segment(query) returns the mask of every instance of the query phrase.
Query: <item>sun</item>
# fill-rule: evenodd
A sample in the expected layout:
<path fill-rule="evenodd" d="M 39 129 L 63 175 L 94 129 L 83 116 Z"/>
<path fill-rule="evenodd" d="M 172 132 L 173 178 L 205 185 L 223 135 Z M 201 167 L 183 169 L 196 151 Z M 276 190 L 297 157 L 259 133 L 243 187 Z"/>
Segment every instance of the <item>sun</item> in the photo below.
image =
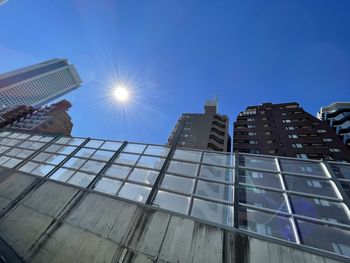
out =
<path fill-rule="evenodd" d="M 118 86 L 114 91 L 114 95 L 115 99 L 121 102 L 123 102 L 127 101 L 129 97 L 129 93 L 128 89 L 122 86 Z"/>

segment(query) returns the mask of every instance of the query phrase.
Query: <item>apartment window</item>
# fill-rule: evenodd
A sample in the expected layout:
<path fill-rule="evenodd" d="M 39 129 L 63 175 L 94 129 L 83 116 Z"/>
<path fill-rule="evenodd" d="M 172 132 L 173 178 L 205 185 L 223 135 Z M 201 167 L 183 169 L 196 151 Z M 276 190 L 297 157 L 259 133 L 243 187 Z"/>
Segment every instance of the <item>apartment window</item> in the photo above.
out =
<path fill-rule="evenodd" d="M 247 125 L 247 128 L 255 128 L 257 126 L 253 125 Z"/>
<path fill-rule="evenodd" d="M 269 119 L 267 117 L 263 117 L 262 120 L 265 121 Z"/>
<path fill-rule="evenodd" d="M 298 143 L 296 144 L 292 144 L 292 147 L 295 148 L 303 148 L 303 145 Z"/>
<path fill-rule="evenodd" d="M 340 149 L 336 148 L 330 148 L 330 150 L 329 148 L 330 152 L 340 152 Z"/>
<path fill-rule="evenodd" d="M 256 132 L 248 132 L 248 135 L 251 136 L 255 136 L 256 134 Z"/>
<path fill-rule="evenodd" d="M 255 140 L 249 140 L 249 144 L 256 144 L 259 143 Z"/>
<path fill-rule="evenodd" d="M 297 158 L 304 159 L 308 159 L 308 155 L 306 154 L 296 154 Z"/>
<path fill-rule="evenodd" d="M 270 127 L 270 124 L 264 124 L 263 127 L 268 128 L 266 127 Z"/>
<path fill-rule="evenodd" d="M 267 112 L 265 111 L 260 111 L 260 114 L 265 114 Z"/>
<path fill-rule="evenodd" d="M 270 131 L 265 131 L 265 135 L 271 135 L 273 133 Z"/>
<path fill-rule="evenodd" d="M 254 122 L 255 120 L 255 118 L 248 118 L 247 121 L 250 122 Z"/>
<path fill-rule="evenodd" d="M 286 120 L 282 120 L 283 123 L 291 123 L 291 120 L 287 119 Z"/>
<path fill-rule="evenodd" d="M 260 154 L 260 151 L 257 149 L 249 149 L 249 153 L 258 154 Z"/>
<path fill-rule="evenodd" d="M 269 149 L 268 152 L 272 154 L 277 153 L 277 150 L 275 149 Z"/>
<path fill-rule="evenodd" d="M 287 136 L 290 138 L 298 138 L 298 135 L 296 134 L 291 134 Z"/>
<path fill-rule="evenodd" d="M 288 126 L 284 128 L 287 130 L 295 130 L 295 127 L 293 126 Z"/>
<path fill-rule="evenodd" d="M 307 180 L 307 185 L 310 187 L 317 188 L 321 188 L 321 183 L 319 181 L 313 180 Z"/>
<path fill-rule="evenodd" d="M 326 142 L 332 142 L 334 140 L 330 138 L 324 138 L 323 141 Z"/>
<path fill-rule="evenodd" d="M 266 140 L 267 145 L 268 144 L 270 144 L 274 143 L 274 140 Z"/>
<path fill-rule="evenodd" d="M 316 131 L 319 133 L 325 133 L 327 131 L 323 129 L 320 129 Z"/>

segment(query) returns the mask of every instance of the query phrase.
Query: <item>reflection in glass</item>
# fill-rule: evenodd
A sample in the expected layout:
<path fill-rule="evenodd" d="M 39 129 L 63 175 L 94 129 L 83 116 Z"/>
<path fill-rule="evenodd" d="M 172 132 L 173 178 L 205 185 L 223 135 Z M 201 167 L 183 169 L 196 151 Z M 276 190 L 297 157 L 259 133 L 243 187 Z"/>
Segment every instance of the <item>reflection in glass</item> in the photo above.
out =
<path fill-rule="evenodd" d="M 239 182 L 242 183 L 254 185 L 258 186 L 262 186 L 280 189 L 282 188 L 281 184 L 281 180 L 279 175 L 274 173 L 255 171 L 248 170 L 242 169 L 240 169 L 238 173 L 239 177 Z"/>
<path fill-rule="evenodd" d="M 26 164 L 22 166 L 19 170 L 25 172 L 29 173 L 36 168 L 39 164 L 35 162 L 27 162 Z"/>
<path fill-rule="evenodd" d="M 71 154 L 76 148 L 77 147 L 71 146 L 64 146 L 57 152 L 59 153 L 67 155 Z"/>
<path fill-rule="evenodd" d="M 95 186 L 94 189 L 94 190 L 110 194 L 114 194 L 113 195 L 117 193 L 119 189 L 122 184 L 122 182 L 117 180 L 110 179 L 108 178 L 102 177 Z"/>
<path fill-rule="evenodd" d="M 180 149 L 176 149 L 174 154 L 173 157 L 175 159 L 187 161 L 199 162 L 202 154 L 203 153 L 199 151 L 195 151 Z"/>
<path fill-rule="evenodd" d="M 130 180 L 139 182 L 147 184 L 153 185 L 158 175 L 158 172 L 153 171 L 144 169 L 136 168 L 131 172 L 131 173 L 129 177 L 127 178 Z"/>
<path fill-rule="evenodd" d="M 88 158 L 96 151 L 93 149 L 85 148 L 81 148 L 78 152 L 74 154 L 74 156 L 86 158 Z"/>
<path fill-rule="evenodd" d="M 307 178 L 294 176 L 289 176 L 285 175 L 286 185 L 288 190 L 295 191 L 310 194 L 321 195 L 329 197 L 338 197 L 335 191 L 333 186 L 329 180 L 320 180 L 311 178 Z"/>
<path fill-rule="evenodd" d="M 53 164 L 53 165 L 57 165 L 65 159 L 67 157 L 64 155 L 57 155 L 53 154 L 47 161 L 46 159 L 46 163 Z"/>
<path fill-rule="evenodd" d="M 119 196 L 128 199 L 136 201 L 143 203 L 145 203 L 151 190 L 151 188 L 139 185 L 129 183 L 125 183 L 118 195 Z"/>
<path fill-rule="evenodd" d="M 43 153 L 40 153 L 33 158 L 34 161 L 43 162 L 45 162 L 51 155 L 52 154 L 41 152 Z"/>
<path fill-rule="evenodd" d="M 103 161 L 109 161 L 114 154 L 114 152 L 102 150 L 97 150 L 93 155 L 91 158 L 92 159 Z"/>
<path fill-rule="evenodd" d="M 120 142 L 107 141 L 99 148 L 101 149 L 108 150 L 117 151 L 120 147 L 123 144 Z"/>
<path fill-rule="evenodd" d="M 111 166 L 105 173 L 106 176 L 120 178 L 126 178 L 129 173 L 131 169 L 132 168 L 128 167 L 117 165 L 111 165 Z"/>
<path fill-rule="evenodd" d="M 169 152 L 170 148 L 168 147 L 159 146 L 149 145 L 144 153 L 145 154 L 151 155 L 155 155 L 165 157 Z"/>
<path fill-rule="evenodd" d="M 99 162 L 91 160 L 88 160 L 80 169 L 87 172 L 94 173 L 99 173 L 106 163 L 104 162 Z"/>
<path fill-rule="evenodd" d="M 291 199 L 294 210 L 295 213 L 301 215 L 323 220 L 328 220 L 326 221 L 341 223 L 346 224 L 350 224 L 350 221 L 347 213 L 346 208 L 343 203 L 334 202 L 316 198 L 311 198 L 294 195 L 291 195 Z"/>
<path fill-rule="evenodd" d="M 128 143 L 124 149 L 123 148 L 123 152 L 140 153 L 142 153 L 144 150 L 146 146 L 147 145 L 139 144 Z"/>
<path fill-rule="evenodd" d="M 30 155 L 34 153 L 34 151 L 28 150 L 23 150 L 19 152 L 17 156 L 17 157 L 22 158 L 26 158 L 30 156 Z"/>
<path fill-rule="evenodd" d="M 79 169 L 85 162 L 87 160 L 83 159 L 74 157 L 71 157 L 68 161 L 63 164 L 64 167 L 75 169 Z"/>
<path fill-rule="evenodd" d="M 55 167 L 56 166 L 43 164 L 41 165 L 32 171 L 31 173 L 39 176 L 45 176 L 55 168 Z"/>
<path fill-rule="evenodd" d="M 66 182 L 74 173 L 74 171 L 68 169 L 62 168 L 61 168 L 56 171 L 50 176 L 50 179 L 58 180 L 59 181 Z"/>
<path fill-rule="evenodd" d="M 145 156 L 141 156 L 141 157 L 137 163 L 137 166 L 143 167 L 150 168 L 158 170 L 160 170 L 163 165 L 165 159 L 158 157 Z"/>
<path fill-rule="evenodd" d="M 212 180 L 219 181 L 223 181 L 233 183 L 234 181 L 233 169 L 229 168 L 217 167 L 213 166 L 201 165 L 200 173 L 199 176 L 203 178 L 206 178 Z"/>
<path fill-rule="evenodd" d="M 198 164 L 188 163 L 176 161 L 170 161 L 169 168 L 168 166 L 167 172 L 171 173 L 175 173 L 187 176 L 194 177 L 195 177 L 197 172 L 198 166 Z"/>
<path fill-rule="evenodd" d="M 99 148 L 102 144 L 104 141 L 98 140 L 91 140 L 84 146 L 86 147 L 95 148 Z"/>
<path fill-rule="evenodd" d="M 248 204 L 253 205 L 257 207 L 260 207 L 272 209 L 279 211 L 288 212 L 288 209 L 285 196 L 281 193 L 266 190 L 257 188 L 243 188 L 238 190 L 239 202 Z"/>
<path fill-rule="evenodd" d="M 326 176 L 326 175 L 320 163 L 316 162 L 305 161 L 299 160 L 283 159 L 279 159 L 282 171 L 287 172 L 300 173 L 305 174 L 322 176 Z"/>
<path fill-rule="evenodd" d="M 175 194 L 159 190 L 158 191 L 158 192 L 155 199 L 154 204 L 155 205 L 159 206 L 161 208 L 172 211 L 187 215 L 189 207 L 190 202 L 190 198 L 185 196 Z"/>
<path fill-rule="evenodd" d="M 295 241 L 295 238 L 290 218 L 286 217 L 279 216 L 277 215 L 244 208 L 239 208 L 239 226 L 240 228 L 259 233 L 260 234 L 271 236 L 282 239 L 290 241 Z"/>
<path fill-rule="evenodd" d="M 338 164 L 330 163 L 331 166 L 334 172 L 338 178 L 350 180 L 350 165 L 342 164 Z"/>
<path fill-rule="evenodd" d="M 223 166 L 233 166 L 233 156 L 228 154 L 213 153 L 209 152 L 204 152 L 204 154 L 202 162 L 208 164 Z"/>
<path fill-rule="evenodd" d="M 21 162 L 23 161 L 20 159 L 12 158 L 8 158 L 10 159 L 1 165 L 8 168 L 12 168 L 14 167 Z"/>
<path fill-rule="evenodd" d="M 227 185 L 216 183 L 199 180 L 198 181 L 195 194 L 200 195 L 206 197 L 218 199 L 230 202 L 234 201 L 233 200 L 233 186 L 231 185 Z"/>
<path fill-rule="evenodd" d="M 263 169 L 272 170 L 276 171 L 277 169 L 276 163 L 274 158 L 262 157 L 255 156 L 245 155 L 240 154 L 238 158 L 239 165 L 242 166 L 253 168 Z"/>
<path fill-rule="evenodd" d="M 193 205 L 191 215 L 192 216 L 203 219 L 209 221 L 224 225 L 231 226 L 233 225 L 233 207 L 231 206 L 220 204 L 199 199 L 195 198 L 193 202 Z"/>
<path fill-rule="evenodd" d="M 115 161 L 117 163 L 131 165 L 135 165 L 136 162 L 139 157 L 139 155 L 124 153 L 120 153 Z"/>
<path fill-rule="evenodd" d="M 77 173 L 73 175 L 73 177 L 69 179 L 68 183 L 83 187 L 87 187 L 94 178 L 96 176 L 80 172 L 77 172 Z"/>
<path fill-rule="evenodd" d="M 350 257 L 350 231 L 342 229 L 305 221 L 301 220 L 297 220 L 298 225 L 301 233 L 301 240 L 303 244 L 313 247 L 329 251 L 338 254 Z"/>
<path fill-rule="evenodd" d="M 193 179 L 176 176 L 170 175 L 171 174 L 166 174 L 161 184 L 161 187 L 167 189 L 175 191 L 180 192 L 187 194 L 192 194 L 193 187 L 194 183 L 194 180 Z"/>

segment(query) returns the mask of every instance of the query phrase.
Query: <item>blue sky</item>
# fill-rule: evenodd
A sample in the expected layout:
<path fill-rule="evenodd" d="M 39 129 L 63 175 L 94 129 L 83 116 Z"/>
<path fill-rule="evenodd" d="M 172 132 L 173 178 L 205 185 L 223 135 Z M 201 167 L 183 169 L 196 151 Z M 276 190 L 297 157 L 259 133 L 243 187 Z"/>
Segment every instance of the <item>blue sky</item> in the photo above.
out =
<path fill-rule="evenodd" d="M 70 112 L 74 124 L 73 135 L 78 136 L 157 143 L 164 144 L 178 117 L 184 112 L 202 112 L 204 100 L 218 96 L 220 113 L 228 115 L 232 124 L 237 114 L 248 106 L 270 101 L 274 103 L 297 101 L 308 111 L 315 114 L 320 107 L 336 101 L 350 101 L 350 0 L 302 0 L 298 1 L 286 0 L 255 1 L 215 0 L 122 0 L 33 0 L 29 1 L 11 0 L 0 7 L 0 73 L 56 57 L 68 58 L 71 63 L 75 64 L 84 82 L 81 88 L 65 96 L 74 105 Z M 135 102 L 121 106 L 111 99 L 109 88 L 117 82 L 123 82 L 131 86 Z"/>

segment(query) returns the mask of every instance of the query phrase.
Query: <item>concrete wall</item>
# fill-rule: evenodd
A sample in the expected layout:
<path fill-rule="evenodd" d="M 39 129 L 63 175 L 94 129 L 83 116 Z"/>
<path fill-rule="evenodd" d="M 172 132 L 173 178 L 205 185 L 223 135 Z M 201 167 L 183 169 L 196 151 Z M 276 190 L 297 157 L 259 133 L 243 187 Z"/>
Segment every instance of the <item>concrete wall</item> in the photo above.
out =
<path fill-rule="evenodd" d="M 0 237 L 26 262 L 142 262 L 146 263 L 155 262 L 196 262 L 200 263 L 243 262 L 259 263 L 264 262 L 296 262 L 300 263 L 323 262 L 338 262 L 299 250 L 269 242 L 245 236 L 188 219 L 107 197 L 93 193 L 86 193 L 74 188 L 51 182 L 44 182 L 19 173 L 12 174 L 7 171 L 0 171 L 0 204 L 3 210 L 0 221 Z"/>

